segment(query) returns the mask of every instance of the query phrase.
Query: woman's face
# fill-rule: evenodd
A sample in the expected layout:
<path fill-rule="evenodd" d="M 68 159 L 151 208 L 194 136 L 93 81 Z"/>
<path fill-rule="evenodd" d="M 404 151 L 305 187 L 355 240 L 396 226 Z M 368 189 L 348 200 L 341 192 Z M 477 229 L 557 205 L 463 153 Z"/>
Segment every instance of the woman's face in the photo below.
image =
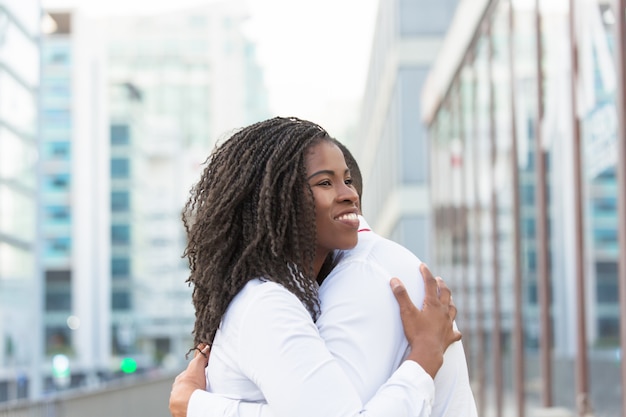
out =
<path fill-rule="evenodd" d="M 328 141 L 323 140 L 308 150 L 305 161 L 307 173 L 307 180 L 312 190 L 314 198 L 316 218 L 317 247 L 316 262 L 325 258 L 327 254 L 336 249 L 351 249 L 356 245 L 359 222 L 358 215 L 358 196 L 351 182 L 350 174 L 341 151 L 337 146 Z"/>

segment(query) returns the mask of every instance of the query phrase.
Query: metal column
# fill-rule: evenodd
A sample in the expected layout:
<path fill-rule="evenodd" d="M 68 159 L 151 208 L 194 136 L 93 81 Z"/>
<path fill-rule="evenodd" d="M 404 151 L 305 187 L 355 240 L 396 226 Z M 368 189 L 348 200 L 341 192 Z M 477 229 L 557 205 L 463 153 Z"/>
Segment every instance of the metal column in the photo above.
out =
<path fill-rule="evenodd" d="M 460 191 L 461 207 L 459 211 L 460 222 L 459 237 L 461 241 L 460 261 L 461 292 L 463 299 L 463 311 L 461 314 L 464 326 L 468 326 L 471 316 L 468 302 L 470 293 L 469 286 L 469 237 L 468 222 L 469 210 L 467 190 L 464 181 L 467 176 L 471 174 L 468 169 L 468 165 L 466 160 L 468 145 L 465 129 L 463 108 L 463 79 L 460 73 L 457 93 L 459 98 L 458 103 L 459 127 L 459 133 L 461 166 L 460 166 L 462 182 Z M 464 343 L 466 358 L 471 358 L 473 352 L 471 340 L 468 342 Z M 465 338 L 465 332 L 463 337 Z"/>
<path fill-rule="evenodd" d="M 617 74 L 618 86 L 616 94 L 618 127 L 618 154 L 617 159 L 618 189 L 619 259 L 618 276 L 620 311 L 620 341 L 622 356 L 626 351 L 626 61 L 626 20 L 625 16 L 626 0 L 614 0 L 616 22 L 615 26 Z M 622 410 L 621 415 L 626 416 L 626 360 L 622 357 L 621 364 L 621 388 Z"/>
<path fill-rule="evenodd" d="M 514 332 L 513 336 L 514 356 L 514 367 L 515 375 L 514 380 L 515 394 L 517 405 L 517 417 L 525 417 L 525 403 L 524 384 L 525 378 L 522 306 L 523 302 L 522 294 L 523 290 L 522 281 L 521 239 L 520 189 L 518 161 L 519 157 L 518 152 L 516 116 L 516 78 L 514 53 L 515 49 L 514 34 L 514 20 L 513 5 L 509 3 L 509 36 L 508 40 L 509 52 L 509 65 L 511 108 L 511 164 L 512 175 L 511 182 L 513 197 L 513 216 L 514 284 Z"/>
<path fill-rule="evenodd" d="M 551 283 L 548 264 L 549 246 L 547 218 L 548 209 L 547 202 L 546 170 L 541 127 L 544 113 L 543 104 L 543 78 L 542 63 L 543 47 L 541 25 L 540 0 L 535 0 L 536 69 L 537 85 L 537 113 L 535 127 L 535 135 L 536 209 L 536 234 L 537 256 L 537 288 L 540 307 L 541 338 L 540 343 L 542 378 L 542 398 L 543 406 L 547 408 L 551 407 L 553 403 L 552 372 L 552 329 L 550 313 Z"/>
<path fill-rule="evenodd" d="M 491 181 L 490 186 L 491 201 L 490 205 L 491 233 L 493 288 L 492 338 L 494 383 L 494 389 L 496 405 L 496 415 L 502 415 L 503 405 L 503 388 L 501 336 L 500 275 L 498 213 L 498 201 L 495 183 L 495 169 L 497 154 L 497 147 L 495 122 L 495 99 L 493 73 L 493 41 L 490 21 L 487 19 L 488 57 L 488 66 L 487 70 L 489 83 L 489 138 L 490 152 L 489 165 Z"/>
<path fill-rule="evenodd" d="M 478 386 L 477 403 L 478 415 L 484 415 L 486 404 L 486 383 L 485 360 L 485 347 L 483 299 L 482 259 L 481 224 L 481 208 L 479 188 L 480 184 L 478 171 L 479 163 L 479 150 L 477 145 L 479 140 L 478 127 L 478 118 L 477 89 L 478 83 L 476 77 L 475 60 L 472 67 L 474 87 L 472 93 L 472 102 L 474 122 L 473 162 L 474 193 L 475 197 L 474 206 L 474 238 L 475 244 L 474 258 L 475 262 L 476 308 L 476 330 L 475 337 L 477 341 L 477 349 L 476 366 Z"/>
<path fill-rule="evenodd" d="M 576 298 L 577 310 L 576 314 L 577 332 L 576 338 L 577 350 L 575 367 L 576 383 L 576 400 L 578 415 L 582 417 L 590 415 L 588 367 L 588 356 L 586 328 L 585 278 L 584 273 L 585 264 L 583 210 L 583 199 L 582 160 L 580 122 L 577 112 L 578 47 L 576 31 L 576 0 L 569 0 L 569 28 L 571 51 L 571 111 L 573 158 L 574 217 L 576 277 Z"/>

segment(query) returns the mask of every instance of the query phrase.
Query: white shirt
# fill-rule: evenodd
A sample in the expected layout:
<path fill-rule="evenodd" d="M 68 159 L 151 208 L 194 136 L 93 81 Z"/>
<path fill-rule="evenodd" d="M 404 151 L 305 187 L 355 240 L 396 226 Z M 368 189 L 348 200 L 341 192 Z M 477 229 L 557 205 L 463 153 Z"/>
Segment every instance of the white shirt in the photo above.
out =
<path fill-rule="evenodd" d="M 476 410 L 468 379 L 464 353 L 460 342 L 450 346 L 444 357 L 444 364 L 434 379 L 438 395 L 434 399 L 433 380 L 413 361 L 403 361 L 408 348 L 396 302 L 389 286 L 390 277 L 397 276 L 402 280 L 416 305 L 422 306 L 425 288 L 418 271 L 420 261 L 406 249 L 371 232 L 362 217 L 357 248 L 343 253 L 343 258 L 320 287 L 321 312 L 316 327 L 297 298 L 279 285 L 269 282 L 254 281 L 246 286 L 229 307 L 212 349 L 207 374 L 211 390 L 220 396 L 196 390 L 189 401 L 188 417 L 243 416 L 352 416 L 362 412 L 366 416 L 424 416 L 435 415 L 476 416 Z"/>
<path fill-rule="evenodd" d="M 408 352 L 409 346 L 404 334 L 397 303 L 388 283 L 391 277 L 397 277 L 402 280 L 414 304 L 421 308 L 424 298 L 424 283 L 419 270 L 420 260 L 410 251 L 397 243 L 384 238 L 371 231 L 364 218 L 360 216 L 359 238 L 357 246 L 352 250 L 344 252 L 343 257 L 320 287 L 321 315 L 317 323 L 320 333 L 328 348 L 335 356 L 364 401 L 372 396 L 376 390 L 402 362 Z M 466 359 L 462 343 L 458 341 L 449 346 L 444 355 L 444 363 L 435 376 L 435 399 L 431 416 L 448 416 L 475 417 L 477 413 L 474 398 L 470 386 Z"/>

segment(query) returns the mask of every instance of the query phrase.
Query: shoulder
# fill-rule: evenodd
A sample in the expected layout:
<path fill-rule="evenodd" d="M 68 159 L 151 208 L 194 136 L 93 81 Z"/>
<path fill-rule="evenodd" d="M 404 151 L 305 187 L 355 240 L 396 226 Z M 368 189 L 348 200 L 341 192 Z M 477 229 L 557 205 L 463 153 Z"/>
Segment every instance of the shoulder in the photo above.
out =
<path fill-rule="evenodd" d="M 419 265 L 421 262 L 418 257 L 409 250 L 398 243 L 383 237 L 373 232 L 361 232 L 359 235 L 359 240 L 356 247 L 349 251 L 345 251 L 338 265 L 354 262 L 364 262 L 376 264 L 386 269 L 386 266 L 391 266 L 400 264 Z"/>
<path fill-rule="evenodd" d="M 274 282 L 260 279 L 254 279 L 247 283 L 244 287 L 235 297 L 229 306 L 225 316 L 223 320 L 230 320 L 248 319 L 251 317 L 265 317 L 275 315 L 281 315 L 287 312 L 290 314 L 308 315 L 305 307 L 295 295 L 281 285 Z"/>
<path fill-rule="evenodd" d="M 359 293 L 363 299 L 367 299 L 366 293 L 370 293 L 372 299 L 384 295 L 393 298 L 389 286 L 389 280 L 393 277 L 399 277 L 407 288 L 412 299 L 420 306 L 423 299 L 423 282 L 419 271 L 420 259 L 409 250 L 397 243 L 370 232 L 359 236 L 359 242 L 355 248 L 345 252 L 339 262 L 320 287 L 320 297 L 323 304 L 338 290 L 344 294 L 348 291 Z"/>
<path fill-rule="evenodd" d="M 412 252 L 408 249 L 402 245 L 396 242 L 378 235 L 374 235 L 375 239 L 374 245 L 372 247 L 372 252 L 376 254 L 381 254 L 385 256 L 389 256 L 398 259 L 403 259 L 407 261 L 421 262 L 417 256 Z"/>

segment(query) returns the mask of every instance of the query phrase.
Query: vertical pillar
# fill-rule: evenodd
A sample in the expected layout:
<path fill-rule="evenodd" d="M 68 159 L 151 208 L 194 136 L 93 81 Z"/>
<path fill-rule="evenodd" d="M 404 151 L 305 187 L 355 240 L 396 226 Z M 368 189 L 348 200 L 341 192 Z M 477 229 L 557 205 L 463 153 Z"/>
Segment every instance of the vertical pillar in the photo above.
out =
<path fill-rule="evenodd" d="M 582 173 L 580 120 L 578 116 L 577 107 L 578 49 L 578 44 L 576 32 L 576 0 L 569 0 L 569 21 L 571 72 L 571 115 L 573 150 L 573 179 L 574 201 L 573 209 L 574 213 L 575 258 L 576 266 L 576 302 L 577 306 L 576 317 L 577 328 L 576 343 L 577 347 L 576 354 L 575 374 L 576 378 L 576 399 L 578 415 L 582 417 L 587 416 L 590 412 L 588 374 L 588 361 L 586 329 L 586 314 L 584 264 L 585 257 L 584 248 L 583 201 L 582 193 L 583 187 Z"/>
<path fill-rule="evenodd" d="M 617 183 L 618 195 L 618 212 L 619 250 L 618 278 L 620 310 L 620 342 L 622 355 L 626 350 L 626 61 L 626 20 L 625 16 L 626 6 L 626 0 L 614 0 L 614 7 L 616 22 L 615 26 L 617 74 L 618 86 L 616 93 L 618 128 L 618 148 L 617 165 L 618 179 Z M 621 383 L 622 415 L 626 416 L 626 360 L 622 357 L 621 364 Z"/>
<path fill-rule="evenodd" d="M 502 415 L 503 405 L 503 388 L 501 339 L 500 274 L 498 213 L 498 201 L 495 180 L 495 169 L 497 154 L 495 100 L 493 73 L 494 48 L 490 20 L 487 20 L 488 56 L 488 66 L 487 70 L 489 83 L 489 136 L 490 158 L 489 162 L 490 176 L 490 195 L 491 199 L 490 206 L 493 283 L 492 341 L 493 357 L 494 387 L 496 406 L 496 415 Z"/>
<path fill-rule="evenodd" d="M 468 165 L 466 159 L 468 146 L 464 121 L 463 90 L 463 86 L 462 69 L 459 75 L 458 91 L 457 92 L 459 98 L 458 103 L 460 154 L 460 165 L 461 175 L 460 194 L 459 225 L 458 231 L 460 240 L 460 267 L 461 291 L 463 302 L 463 306 L 461 315 L 464 325 L 467 326 L 470 322 L 469 296 L 469 237 L 468 222 L 469 208 L 467 190 L 464 182 L 468 175 L 471 175 L 468 169 Z M 464 341 L 465 353 L 468 360 L 472 357 L 471 338 L 468 342 L 464 331 Z"/>
<path fill-rule="evenodd" d="M 515 381 L 514 379 L 515 394 L 517 406 L 517 417 L 525 417 L 525 401 L 524 388 L 525 374 L 523 341 L 522 294 L 521 234 L 520 195 L 519 184 L 518 151 L 516 117 L 516 90 L 515 53 L 515 45 L 514 38 L 515 34 L 514 21 L 515 23 L 513 5 L 509 3 L 509 34 L 508 38 L 509 60 L 509 67 L 511 108 L 511 176 L 513 215 L 513 267 L 514 275 L 513 279 L 514 293 L 514 331 L 513 336 Z"/>
<path fill-rule="evenodd" d="M 537 263 L 537 287 L 540 306 L 541 340 L 540 346 L 542 377 L 542 402 L 544 407 L 548 408 L 552 406 L 553 402 L 552 375 L 552 328 L 550 314 L 550 295 L 551 288 L 548 264 L 549 248 L 547 217 L 548 210 L 547 197 L 546 171 L 541 128 L 544 113 L 543 104 L 543 78 L 542 63 L 543 47 L 541 25 L 540 0 L 535 0 L 536 67 L 537 89 L 537 111 L 535 127 L 535 140 L 536 206 L 536 241 Z"/>
<path fill-rule="evenodd" d="M 477 403 L 478 415 L 484 415 L 486 404 L 486 395 L 485 348 L 484 321 L 483 305 L 484 305 L 482 292 L 483 282 L 482 277 L 483 271 L 482 267 L 481 216 L 482 205 L 481 206 L 479 189 L 480 185 L 478 168 L 480 167 L 478 143 L 480 139 L 478 129 L 478 99 L 477 97 L 478 83 L 476 78 L 475 61 L 473 65 L 474 83 L 472 102 L 474 122 L 473 164 L 474 172 L 471 174 L 474 180 L 474 231 L 475 229 L 474 238 L 475 281 L 476 303 L 476 330 L 475 337 L 477 341 L 476 352 L 477 350 L 476 366 L 478 385 Z"/>

